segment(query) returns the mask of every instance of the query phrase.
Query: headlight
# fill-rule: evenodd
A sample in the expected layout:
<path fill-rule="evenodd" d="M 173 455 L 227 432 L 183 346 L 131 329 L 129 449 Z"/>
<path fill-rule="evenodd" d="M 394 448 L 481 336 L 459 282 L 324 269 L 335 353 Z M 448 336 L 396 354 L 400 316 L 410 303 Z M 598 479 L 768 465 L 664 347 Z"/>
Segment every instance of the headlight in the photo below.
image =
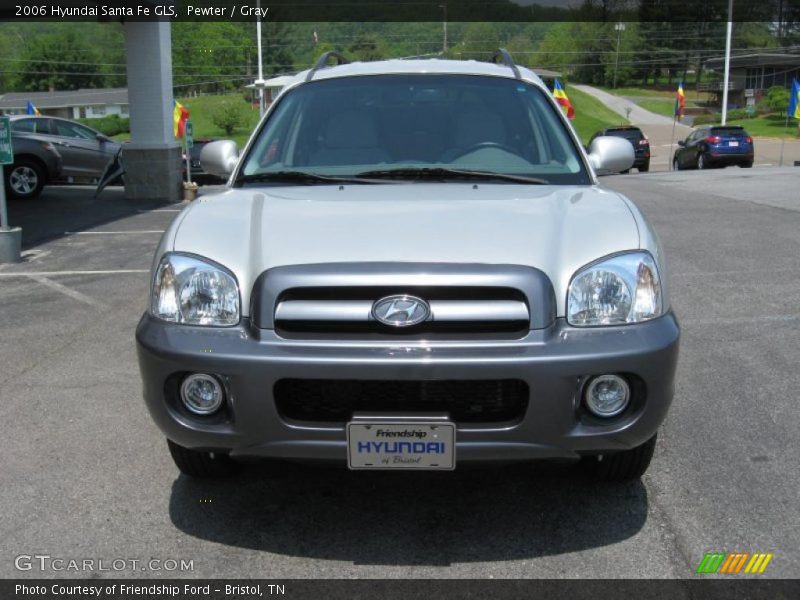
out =
<path fill-rule="evenodd" d="M 220 326 L 236 325 L 240 318 L 240 305 L 239 290 L 235 277 L 221 266 L 194 257 L 178 254 L 167 254 L 161 261 L 156 272 L 152 294 L 151 307 L 152 315 L 161 319 L 178 323 L 193 325 Z"/>
<path fill-rule="evenodd" d="M 567 302 L 567 321 L 573 326 L 590 326 L 617 325 L 642 322 L 661 316 L 663 311 L 661 285 L 658 271 L 652 256 L 645 252 L 633 252 L 616 256 L 584 268 L 575 275 L 569 286 Z"/>

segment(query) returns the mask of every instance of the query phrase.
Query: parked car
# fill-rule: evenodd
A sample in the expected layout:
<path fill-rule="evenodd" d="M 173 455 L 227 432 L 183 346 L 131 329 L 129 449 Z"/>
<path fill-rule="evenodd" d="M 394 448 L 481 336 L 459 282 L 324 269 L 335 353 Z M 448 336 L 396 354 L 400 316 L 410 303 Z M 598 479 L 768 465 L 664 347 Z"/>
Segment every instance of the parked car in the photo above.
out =
<path fill-rule="evenodd" d="M 121 145 L 98 131 L 79 123 L 67 119 L 45 116 L 16 115 L 11 117 L 11 125 L 14 136 L 52 144 L 61 156 L 63 161 L 61 177 L 84 181 L 92 181 L 100 178 L 110 160 L 115 156 Z"/>
<path fill-rule="evenodd" d="M 12 197 L 22 199 L 32 199 L 40 194 L 45 185 L 58 179 L 62 169 L 62 157 L 52 143 L 23 136 L 17 135 L 12 131 L 12 148 L 14 152 L 14 163 L 3 168 L 6 191 Z"/>
<path fill-rule="evenodd" d="M 602 136 L 611 136 L 624 138 L 632 144 L 635 152 L 635 159 L 633 167 L 637 168 L 639 172 L 645 172 L 649 171 L 651 153 L 649 141 L 641 129 L 635 126 L 620 126 L 608 128 L 599 131 L 592 136 L 590 143 L 597 137 Z"/>
<path fill-rule="evenodd" d="M 686 140 L 678 142 L 679 147 L 673 158 L 673 170 L 692 169 L 702 169 L 732 165 L 737 165 L 743 168 L 751 168 L 754 160 L 754 140 L 742 126 L 712 126 L 698 129 L 688 136 Z"/>
<path fill-rule="evenodd" d="M 137 326 L 136 337 L 145 402 L 179 469 L 189 476 L 213 476 L 234 470 L 238 459 L 264 457 L 346 464 L 353 470 L 390 469 L 449 470 L 462 463 L 578 459 L 601 479 L 622 480 L 640 477 L 651 461 L 658 429 L 671 403 L 680 332 L 666 290 L 663 257 L 655 233 L 637 207 L 622 194 L 600 188 L 596 172 L 619 172 L 635 162 L 631 144 L 616 137 L 596 137 L 587 156 L 544 82 L 501 51 L 504 64 L 439 60 L 395 60 L 324 67 L 329 56 L 293 79 L 274 102 L 241 157 L 233 140 L 207 144 L 200 155 L 205 171 L 230 180 L 225 190 L 188 205 L 165 232 L 154 256 L 149 307 Z"/>

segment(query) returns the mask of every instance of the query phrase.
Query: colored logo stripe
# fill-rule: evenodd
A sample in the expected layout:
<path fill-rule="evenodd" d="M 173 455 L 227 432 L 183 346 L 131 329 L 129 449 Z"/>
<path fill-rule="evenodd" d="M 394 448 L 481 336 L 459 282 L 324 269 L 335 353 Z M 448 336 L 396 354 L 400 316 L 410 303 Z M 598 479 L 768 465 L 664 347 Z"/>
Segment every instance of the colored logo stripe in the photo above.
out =
<path fill-rule="evenodd" d="M 724 553 L 706 553 L 704 558 L 701 562 L 697 569 L 696 573 L 716 573 L 722 564 L 726 556 Z"/>
<path fill-rule="evenodd" d="M 766 554 L 754 554 L 744 571 L 746 573 L 763 573 L 774 555 L 772 553 Z"/>
<path fill-rule="evenodd" d="M 763 574 L 773 557 L 773 553 L 718 553 L 713 552 L 706 553 L 696 571 L 699 574 L 739 574 L 744 567 L 744 573 L 749 574 Z"/>

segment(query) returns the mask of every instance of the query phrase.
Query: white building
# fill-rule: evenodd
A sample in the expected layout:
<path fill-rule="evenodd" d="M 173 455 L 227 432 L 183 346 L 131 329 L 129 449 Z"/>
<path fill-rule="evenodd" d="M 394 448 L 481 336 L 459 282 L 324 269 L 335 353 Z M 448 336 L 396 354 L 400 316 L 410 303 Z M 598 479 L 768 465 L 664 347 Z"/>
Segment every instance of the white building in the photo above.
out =
<path fill-rule="evenodd" d="M 66 91 L 38 92 L 11 92 L 0 97 L 0 114 L 26 114 L 29 101 L 44 115 L 54 116 L 73 119 L 82 118 L 97 118 L 114 114 L 125 118 L 129 118 L 128 93 L 127 88 L 115 88 L 111 89 L 82 89 Z"/>

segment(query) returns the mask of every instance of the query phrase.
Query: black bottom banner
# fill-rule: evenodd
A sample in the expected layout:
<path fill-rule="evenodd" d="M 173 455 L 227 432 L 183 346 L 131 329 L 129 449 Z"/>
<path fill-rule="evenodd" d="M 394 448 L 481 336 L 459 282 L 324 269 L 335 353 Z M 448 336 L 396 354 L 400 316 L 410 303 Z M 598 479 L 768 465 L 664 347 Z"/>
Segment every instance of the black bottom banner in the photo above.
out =
<path fill-rule="evenodd" d="M 800 580 L 739 579 L 645 580 L 412 580 L 196 580 L 128 580 L 98 579 L 76 580 L 0 580 L 0 599 L 25 598 L 48 600 L 160 600 L 165 599 L 188 600 L 253 600 L 259 598 L 285 598 L 289 600 L 343 600 L 372 599 L 381 600 L 438 599 L 503 599 L 526 600 L 534 598 L 604 600 L 623 598 L 627 600 L 672 599 L 732 600 L 736 599 L 761 600 L 800 598 Z"/>

